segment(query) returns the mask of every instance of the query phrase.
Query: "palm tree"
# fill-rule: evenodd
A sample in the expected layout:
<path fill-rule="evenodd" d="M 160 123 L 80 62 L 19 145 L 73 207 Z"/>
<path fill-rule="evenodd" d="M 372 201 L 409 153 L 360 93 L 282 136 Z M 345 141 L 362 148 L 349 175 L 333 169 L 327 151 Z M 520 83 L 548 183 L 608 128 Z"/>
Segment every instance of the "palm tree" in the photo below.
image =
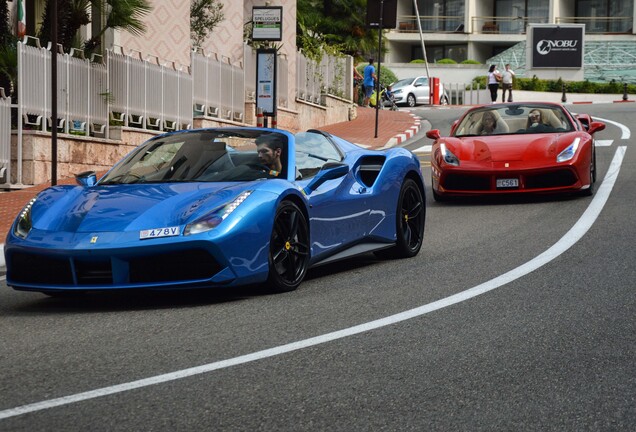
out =
<path fill-rule="evenodd" d="M 57 37 L 58 43 L 62 45 L 67 52 L 72 47 L 84 49 L 86 53 L 101 51 L 101 40 L 104 33 L 110 29 L 117 29 L 127 31 L 135 35 L 142 35 L 146 29 L 142 20 L 145 15 L 151 11 L 152 7 L 147 0 L 57 0 L 58 6 L 58 33 Z M 106 16 L 105 24 L 98 33 L 94 35 L 87 41 L 83 43 L 78 43 L 76 37 L 81 26 L 91 24 L 90 10 L 95 11 L 102 11 Z M 51 1 L 47 0 L 42 25 L 38 34 L 40 41 L 44 44 L 50 41 L 51 29 Z"/>
<path fill-rule="evenodd" d="M 16 46 L 17 40 L 12 34 L 9 25 L 8 3 L 7 0 L 0 0 L 0 85 L 4 90 L 6 95 L 11 94 L 14 98 L 13 83 L 17 74 L 17 51 Z"/>

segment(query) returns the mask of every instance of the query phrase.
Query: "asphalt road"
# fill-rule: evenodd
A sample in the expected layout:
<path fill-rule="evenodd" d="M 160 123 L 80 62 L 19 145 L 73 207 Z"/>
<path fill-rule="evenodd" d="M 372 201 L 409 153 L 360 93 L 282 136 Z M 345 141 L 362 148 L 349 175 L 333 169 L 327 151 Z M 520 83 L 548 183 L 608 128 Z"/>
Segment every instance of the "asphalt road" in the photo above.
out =
<path fill-rule="evenodd" d="M 296 292 L 263 296 L 256 287 L 229 292 L 95 294 L 76 299 L 55 299 L 11 290 L 0 279 L 0 430 L 5 431 L 280 431 L 318 430 L 323 431 L 500 431 L 632 431 L 636 425 L 636 340 L 635 267 L 636 159 L 632 137 L 613 123 L 596 137 L 606 145 L 597 149 L 599 180 L 595 197 L 434 203 L 429 188 L 425 245 L 417 258 L 384 262 L 369 256 L 314 270 Z M 636 104 L 597 104 L 571 108 L 632 127 Z M 446 132 L 459 109 L 420 110 L 419 114 L 434 127 Z M 431 142 L 422 136 L 407 146 L 416 151 Z M 431 179 L 425 151 L 422 156 L 425 178 Z M 601 186 L 611 165 L 609 180 Z"/>

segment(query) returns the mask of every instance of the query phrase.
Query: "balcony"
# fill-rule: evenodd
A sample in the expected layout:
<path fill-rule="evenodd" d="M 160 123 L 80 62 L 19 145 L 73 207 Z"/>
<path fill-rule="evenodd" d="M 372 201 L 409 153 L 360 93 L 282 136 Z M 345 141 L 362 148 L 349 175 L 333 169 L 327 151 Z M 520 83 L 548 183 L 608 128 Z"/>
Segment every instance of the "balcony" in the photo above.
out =
<path fill-rule="evenodd" d="M 537 23 L 547 23 L 547 18 L 540 17 L 504 16 L 475 16 L 471 18 L 471 23 L 472 33 L 479 34 L 502 34 L 517 35 L 526 34 L 527 25 Z"/>
<path fill-rule="evenodd" d="M 633 17 L 556 17 L 556 24 L 585 24 L 585 34 L 633 34 Z"/>
<path fill-rule="evenodd" d="M 526 30 L 529 24 L 548 24 L 548 17 L 508 16 L 474 16 L 470 18 L 470 27 L 465 29 L 463 16 L 419 16 L 422 33 L 436 33 L 487 34 L 497 34 L 520 35 L 526 34 Z M 633 17 L 556 17 L 556 24 L 585 24 L 585 34 L 633 34 Z M 400 33 L 417 33 L 419 30 L 416 15 L 402 15 L 397 18 L 398 24 L 396 31 Z"/>
<path fill-rule="evenodd" d="M 463 16 L 420 16 L 420 22 L 422 33 L 465 33 Z M 397 28 L 398 32 L 407 33 L 418 32 L 417 16 L 411 15 L 398 16 L 398 26 Z"/>

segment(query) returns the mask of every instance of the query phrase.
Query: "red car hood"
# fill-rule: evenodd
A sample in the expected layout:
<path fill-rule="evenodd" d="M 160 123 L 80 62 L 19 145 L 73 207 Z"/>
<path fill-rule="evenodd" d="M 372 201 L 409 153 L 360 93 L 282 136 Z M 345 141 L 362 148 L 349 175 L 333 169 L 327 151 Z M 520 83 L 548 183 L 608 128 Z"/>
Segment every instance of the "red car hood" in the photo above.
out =
<path fill-rule="evenodd" d="M 558 145 L 559 139 L 563 134 L 552 134 L 521 135 L 517 136 L 510 135 L 470 137 L 463 138 L 457 143 L 456 154 L 461 161 L 498 162 L 525 161 L 555 160 L 558 150 Z"/>

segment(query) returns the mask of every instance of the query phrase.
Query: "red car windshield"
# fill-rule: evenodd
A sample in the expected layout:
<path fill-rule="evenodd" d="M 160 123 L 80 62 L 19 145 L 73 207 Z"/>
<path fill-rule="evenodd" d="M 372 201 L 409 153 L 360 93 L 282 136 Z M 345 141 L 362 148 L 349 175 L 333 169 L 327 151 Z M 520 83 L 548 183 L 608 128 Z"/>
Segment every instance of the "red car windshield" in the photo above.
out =
<path fill-rule="evenodd" d="M 575 129 L 569 117 L 561 108 L 557 106 L 530 104 L 520 105 L 506 105 L 480 108 L 469 112 L 464 116 L 454 130 L 453 136 L 458 137 L 489 135 L 520 134 L 549 133 L 558 133 L 569 132 Z"/>

